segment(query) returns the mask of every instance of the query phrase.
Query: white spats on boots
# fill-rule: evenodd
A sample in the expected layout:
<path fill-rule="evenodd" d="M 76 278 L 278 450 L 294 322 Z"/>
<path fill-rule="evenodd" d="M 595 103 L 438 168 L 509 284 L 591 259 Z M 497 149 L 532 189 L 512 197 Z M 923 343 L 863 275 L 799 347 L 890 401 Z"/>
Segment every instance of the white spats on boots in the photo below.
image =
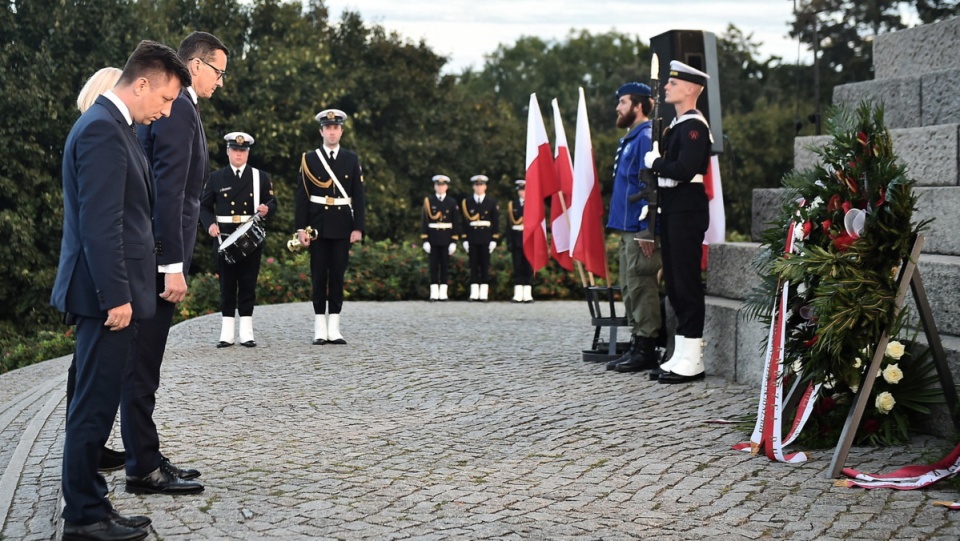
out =
<path fill-rule="evenodd" d="M 470 292 L 469 301 L 478 301 L 480 298 L 480 288 L 479 284 L 470 284 Z"/>
<path fill-rule="evenodd" d="M 242 346 L 249 347 L 255 347 L 256 343 L 254 339 L 252 319 L 252 316 L 241 316 L 239 319 L 239 339 Z"/>
<path fill-rule="evenodd" d="M 683 350 L 685 343 L 685 337 L 681 335 L 675 335 L 673 350 L 673 352 L 669 360 L 663 363 L 660 368 L 664 372 L 669 372 L 674 365 L 677 364 L 683 355 Z"/>
<path fill-rule="evenodd" d="M 235 317 L 222 317 L 222 326 L 220 338 L 216 348 L 228 347 L 234 345 L 235 321 Z"/>
<path fill-rule="evenodd" d="M 661 383 L 684 383 L 699 380 L 705 378 L 705 370 L 702 358 L 702 347 L 703 343 L 702 338 L 685 338 L 682 346 L 683 350 L 679 360 L 670 367 L 669 371 L 661 375 L 658 380 Z"/>
<path fill-rule="evenodd" d="M 439 287 L 438 300 L 445 301 L 449 299 L 448 294 L 448 284 L 440 284 Z"/>
<path fill-rule="evenodd" d="M 345 344 L 347 343 L 341 334 L 339 328 L 340 318 L 340 314 L 331 314 L 328 316 L 327 327 L 327 343 L 332 344 Z"/>
<path fill-rule="evenodd" d="M 322 345 L 326 343 L 328 338 L 326 318 L 324 314 L 317 314 L 315 317 L 315 328 L 313 344 L 316 345 Z"/>
<path fill-rule="evenodd" d="M 533 302 L 532 291 L 532 285 L 524 285 L 522 293 L 522 302 L 529 303 Z"/>
<path fill-rule="evenodd" d="M 440 288 L 439 284 L 430 284 L 430 292 L 429 301 L 435 301 L 439 300 L 439 292 Z"/>
<path fill-rule="evenodd" d="M 523 285 L 514 285 L 514 294 L 511 300 L 514 303 L 519 303 L 523 302 Z"/>
<path fill-rule="evenodd" d="M 481 284 L 479 287 L 479 300 L 485 302 L 488 300 L 489 284 Z"/>

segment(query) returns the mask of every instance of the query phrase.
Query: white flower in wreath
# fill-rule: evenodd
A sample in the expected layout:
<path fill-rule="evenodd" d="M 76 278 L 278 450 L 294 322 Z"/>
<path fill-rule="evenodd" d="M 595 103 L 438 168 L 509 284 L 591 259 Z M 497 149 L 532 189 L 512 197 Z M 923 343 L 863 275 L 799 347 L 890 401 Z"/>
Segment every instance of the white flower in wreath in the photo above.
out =
<path fill-rule="evenodd" d="M 883 392 L 878 394 L 875 400 L 875 406 L 881 414 L 888 414 L 892 410 L 896 403 L 896 401 L 891 393 L 887 392 Z"/>
<path fill-rule="evenodd" d="M 858 392 L 859 388 L 859 383 L 855 383 L 855 384 L 850 385 L 850 389 L 852 393 L 856 394 Z"/>
<path fill-rule="evenodd" d="M 854 361 L 853 368 L 858 369 L 862 366 L 862 360 L 860 357 L 856 357 Z"/>
<path fill-rule="evenodd" d="M 890 364 L 884 370 L 883 368 L 882 374 L 885 381 L 890 384 L 897 384 L 903 377 L 903 373 L 901 369 L 899 369 L 898 364 Z"/>
<path fill-rule="evenodd" d="M 823 204 L 823 199 L 819 196 L 818 196 L 810 203 L 809 207 L 811 210 L 815 210 Z"/>
<path fill-rule="evenodd" d="M 796 374 L 800 374 L 802 371 L 802 364 L 800 360 L 798 359 L 799 360 L 795 360 L 792 364 L 792 371 Z"/>
<path fill-rule="evenodd" d="M 835 387 L 836 383 L 836 379 L 831 375 L 824 380 L 822 384 L 822 387 L 827 390 L 831 390 Z"/>
<path fill-rule="evenodd" d="M 897 360 L 901 358 L 905 351 L 905 346 L 898 341 L 891 341 L 887 346 L 884 354 Z"/>
<path fill-rule="evenodd" d="M 794 241 L 797 242 L 802 241 L 804 238 L 803 224 L 804 223 L 800 222 L 795 225 L 793 233 L 794 233 Z"/>

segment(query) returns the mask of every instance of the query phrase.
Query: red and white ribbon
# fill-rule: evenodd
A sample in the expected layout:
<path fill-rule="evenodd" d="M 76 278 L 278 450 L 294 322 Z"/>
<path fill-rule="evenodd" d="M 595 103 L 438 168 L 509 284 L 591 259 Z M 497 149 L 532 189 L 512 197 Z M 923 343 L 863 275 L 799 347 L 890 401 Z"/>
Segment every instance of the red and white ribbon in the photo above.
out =
<path fill-rule="evenodd" d="M 884 488 L 899 490 L 912 490 L 926 487 L 936 482 L 953 476 L 960 472 L 960 446 L 957 446 L 953 451 L 935 464 L 908 466 L 886 474 L 873 474 L 863 473 L 851 468 L 843 468 L 842 473 L 851 479 L 836 480 L 835 486 L 858 487 L 869 489 Z M 955 510 L 960 510 L 960 502 L 953 502 L 937 501 L 932 504 L 942 506 Z"/>

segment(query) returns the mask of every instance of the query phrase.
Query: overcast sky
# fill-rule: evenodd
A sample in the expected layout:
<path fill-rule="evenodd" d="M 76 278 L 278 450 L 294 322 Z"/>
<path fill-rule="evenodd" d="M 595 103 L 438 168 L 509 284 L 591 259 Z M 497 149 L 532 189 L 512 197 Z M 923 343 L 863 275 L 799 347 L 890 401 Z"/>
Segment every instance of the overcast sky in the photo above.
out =
<path fill-rule="evenodd" d="M 423 39 L 436 52 L 451 59 L 446 72 L 457 73 L 468 67 L 483 68 L 484 55 L 493 52 L 499 43 L 512 44 L 522 35 L 561 40 L 566 37 L 571 29 L 586 29 L 595 34 L 613 30 L 638 36 L 647 44 L 650 37 L 672 29 L 706 30 L 721 35 L 731 22 L 746 34 L 753 34 L 753 42 L 762 42 L 761 54 L 764 59 L 774 54 L 791 63 L 797 61 L 798 43 L 786 37 L 794 0 L 670 0 L 658 2 L 643 0 L 327 0 L 331 21 L 339 21 L 344 9 L 358 11 L 365 22 L 379 24 L 413 41 Z M 813 56 L 805 47 L 801 52 L 801 59 L 806 62 Z"/>

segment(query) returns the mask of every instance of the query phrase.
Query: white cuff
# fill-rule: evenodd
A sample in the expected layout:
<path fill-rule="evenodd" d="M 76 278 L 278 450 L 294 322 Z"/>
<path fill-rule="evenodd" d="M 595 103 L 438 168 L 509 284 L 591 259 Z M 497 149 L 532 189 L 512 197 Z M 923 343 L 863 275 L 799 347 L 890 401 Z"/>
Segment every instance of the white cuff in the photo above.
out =
<path fill-rule="evenodd" d="M 166 274 L 179 273 L 183 274 L 183 262 L 165 265 L 158 265 L 158 272 Z"/>

